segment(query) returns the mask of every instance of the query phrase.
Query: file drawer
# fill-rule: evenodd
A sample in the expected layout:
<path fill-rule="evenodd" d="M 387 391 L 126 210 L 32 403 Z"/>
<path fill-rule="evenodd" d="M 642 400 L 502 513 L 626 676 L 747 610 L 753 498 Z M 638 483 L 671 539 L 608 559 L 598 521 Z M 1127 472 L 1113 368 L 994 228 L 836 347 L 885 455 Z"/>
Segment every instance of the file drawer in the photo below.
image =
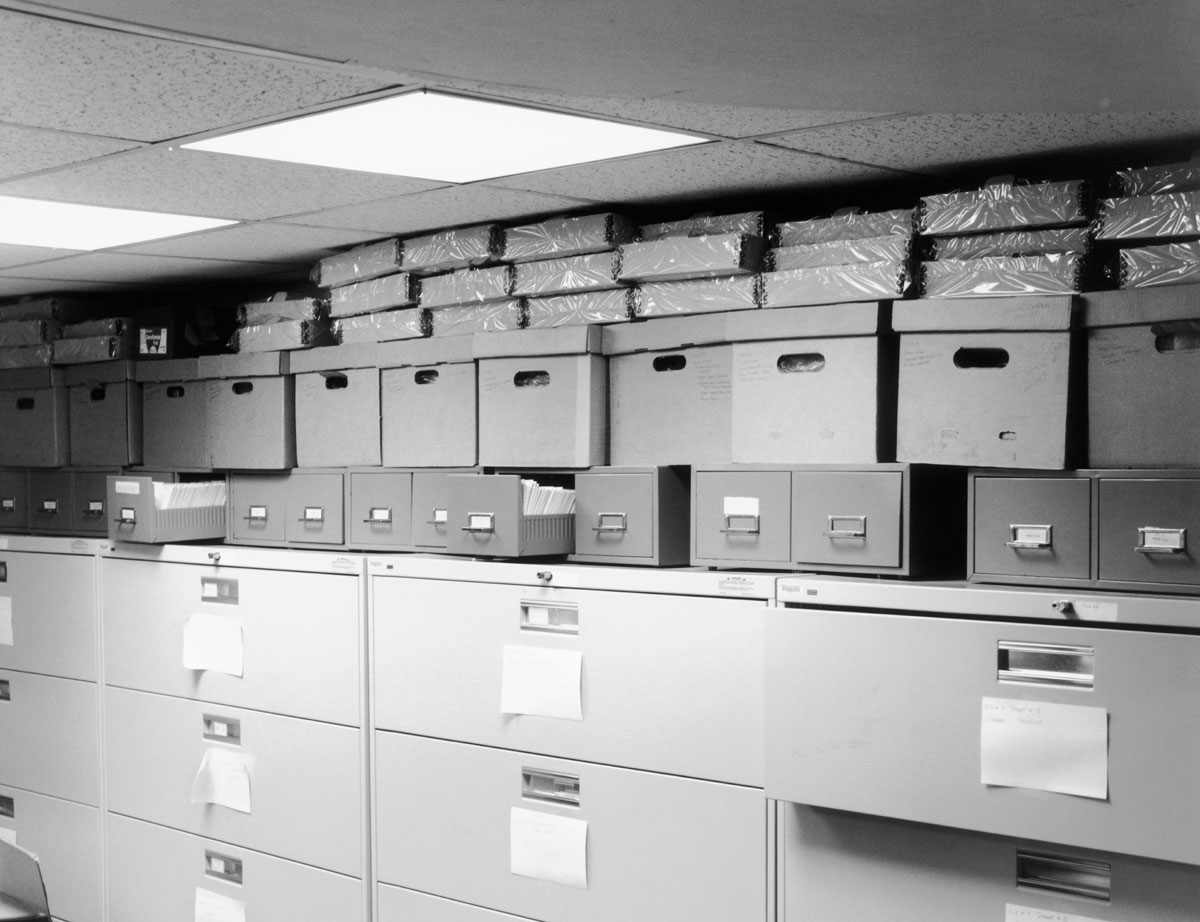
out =
<path fill-rule="evenodd" d="M 125 922 L 189 922 L 245 919 L 263 922 L 354 922 L 365 919 L 361 880 L 117 815 L 110 815 L 107 822 L 109 875 L 108 918 Z"/>
<path fill-rule="evenodd" d="M 0 643 L 0 668 L 17 670 L 90 681 L 96 681 L 96 566 L 93 554 L 50 554 L 0 550 L 0 617 L 7 610 L 11 632 L 11 644 Z"/>
<path fill-rule="evenodd" d="M 1122 922 L 1192 922 L 1200 901 L 1200 868 L 1114 853 L 1068 848 L 1056 843 L 1009 838 L 780 803 L 781 846 L 779 879 L 781 922 L 853 922 L 881 918 L 893 922 L 961 922 L 968 919 L 1005 920 L 1009 922 L 1083 922 L 1095 919 L 1118 919 Z"/>
<path fill-rule="evenodd" d="M 116 470 L 102 470 L 100 471 L 74 471 L 73 476 L 73 501 L 71 505 L 71 534 L 107 536 L 110 517 L 107 513 L 107 477 L 120 472 Z"/>
<path fill-rule="evenodd" d="M 378 884 L 378 922 L 460 922 L 526 922 L 521 918 L 489 909 L 401 888 Z"/>
<path fill-rule="evenodd" d="M 786 470 L 768 471 L 697 470 L 693 472 L 693 519 L 692 564 L 722 566 L 778 564 L 787 565 L 791 558 L 791 472 Z"/>
<path fill-rule="evenodd" d="M 903 477 L 901 472 L 845 472 L 798 470 L 792 473 L 792 533 L 793 559 L 803 565 L 885 569 L 901 568 Z M 942 540 L 961 540 L 961 534 L 952 530 Z"/>
<path fill-rule="evenodd" d="M 447 501 L 448 516 L 447 553 L 469 556 L 508 557 L 568 554 L 574 550 L 574 514 L 552 515 L 526 515 L 523 510 L 523 490 L 520 476 L 508 474 L 460 474 L 450 476 Z"/>
<path fill-rule="evenodd" d="M 1194 766 L 1200 758 L 1200 735 L 1193 709 L 1183 705 L 1200 696 L 1200 635 L 1073 625 L 1010 623 L 999 620 L 806 608 L 768 611 L 766 679 L 766 788 L 768 796 L 796 802 L 1180 862 L 1200 863 L 1200 802 L 1194 796 Z M 889 593 L 889 607 L 904 609 L 903 591 Z M 1117 602 L 1092 605 L 1116 616 Z M 1062 751 L 1067 738 L 1076 748 Z"/>
<path fill-rule="evenodd" d="M 762 919 L 766 908 L 766 822 L 760 790 L 403 735 L 379 731 L 377 739 L 377 848 L 379 881 L 547 922 L 609 922 L 614 919 L 686 919 L 695 922 Z"/>
<path fill-rule="evenodd" d="M 30 518 L 28 475 L 25 470 L 0 470 L 0 533 L 23 533 L 28 531 Z"/>
<path fill-rule="evenodd" d="M 110 687 L 106 691 L 106 751 L 108 810 L 355 877 L 363 875 L 362 841 L 363 771 L 358 729 Z M 208 779 L 216 793 L 212 802 L 193 802 L 194 784 Z"/>
<path fill-rule="evenodd" d="M 229 541 L 247 543 L 283 544 L 286 534 L 286 521 L 288 501 L 288 474 L 246 474 L 234 473 L 228 477 L 229 503 Z"/>
<path fill-rule="evenodd" d="M 376 726 L 387 729 L 556 756 L 751 785 L 761 785 L 763 603 L 746 600 L 384 577 L 372 580 L 374 630 Z"/>
<path fill-rule="evenodd" d="M 99 922 L 103 918 L 101 813 L 98 808 L 16 789 L 0 786 L 0 839 L 7 839 L 37 855 L 54 918 L 70 922 Z"/>
<path fill-rule="evenodd" d="M 294 472 L 287 477 L 285 509 L 285 537 L 289 544 L 343 545 L 345 541 L 344 514 L 344 475 L 340 472 L 321 473 Z"/>
<path fill-rule="evenodd" d="M 1200 586 L 1200 479 L 1110 478 L 1100 476 L 1097 483 L 1099 499 L 1098 540 L 1099 557 L 1098 574 L 1101 581 L 1195 588 Z"/>
<path fill-rule="evenodd" d="M 580 561 L 669 566 L 686 565 L 689 560 L 690 491 L 686 471 L 676 467 L 657 467 L 641 469 L 597 469 L 576 475 L 575 552 L 570 559 Z"/>
<path fill-rule="evenodd" d="M 359 580 L 355 575 L 200 565 L 105 557 L 102 566 L 106 682 L 111 685 L 353 726 L 360 724 L 361 648 Z"/>
<path fill-rule="evenodd" d="M 0 779 L 4 784 L 89 805 L 98 805 L 100 790 L 97 686 L 93 683 L 4 670 L 0 670 Z"/>
<path fill-rule="evenodd" d="M 989 476 L 977 473 L 971 477 L 971 576 L 1020 577 L 1030 581 L 1088 580 L 1091 576 L 1091 481 L 1085 478 Z"/>
<path fill-rule="evenodd" d="M 29 471 L 30 512 L 30 530 L 35 533 L 48 534 L 70 534 L 73 524 L 72 508 L 73 498 L 73 474 L 68 471 Z"/>
<path fill-rule="evenodd" d="M 448 508 L 452 484 L 449 473 L 439 472 L 413 472 L 413 488 L 412 543 L 417 549 L 443 550 L 447 547 L 449 531 Z"/>
<path fill-rule="evenodd" d="M 348 473 L 350 497 L 348 507 L 350 546 L 357 548 L 383 549 L 388 548 L 408 549 L 412 547 L 413 519 L 413 473 L 405 471 L 352 471 Z"/>

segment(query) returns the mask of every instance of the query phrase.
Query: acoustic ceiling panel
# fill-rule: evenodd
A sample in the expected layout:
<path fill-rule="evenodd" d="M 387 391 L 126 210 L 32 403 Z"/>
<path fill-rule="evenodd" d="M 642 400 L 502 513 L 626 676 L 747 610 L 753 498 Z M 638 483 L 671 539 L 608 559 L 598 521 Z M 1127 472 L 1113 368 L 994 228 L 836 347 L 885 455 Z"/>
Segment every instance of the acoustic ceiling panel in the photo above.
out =
<path fill-rule="evenodd" d="M 251 223 L 216 229 L 210 231 L 144 243 L 121 248 L 119 252 L 126 253 L 250 261 L 298 263 L 317 260 L 335 251 L 353 246 L 371 239 L 370 233 L 343 229 L 275 223 Z"/>
<path fill-rule="evenodd" d="M 0 124 L 0 180 L 83 161 L 130 149 L 137 145 L 127 142 L 57 131 L 40 130 Z"/>
<path fill-rule="evenodd" d="M 208 281 L 254 277 L 260 274 L 295 272 L 302 277 L 307 268 L 278 264 L 210 260 L 101 252 L 70 257 L 12 269 L 0 270 L 0 276 L 48 279 L 65 282 L 83 281 L 96 282 L 135 282 L 145 284 L 184 284 L 190 281 Z"/>

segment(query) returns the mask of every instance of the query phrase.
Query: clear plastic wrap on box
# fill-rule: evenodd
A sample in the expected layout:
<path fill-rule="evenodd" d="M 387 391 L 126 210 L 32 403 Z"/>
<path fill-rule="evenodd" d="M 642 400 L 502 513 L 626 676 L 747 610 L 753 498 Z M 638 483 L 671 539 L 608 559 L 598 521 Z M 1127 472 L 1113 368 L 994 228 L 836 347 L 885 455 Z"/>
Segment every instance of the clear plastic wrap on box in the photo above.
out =
<path fill-rule="evenodd" d="M 618 250 L 598 253 L 578 255 L 516 264 L 513 294 L 546 296 L 574 292 L 608 289 L 620 286 L 617 280 L 620 264 L 620 254 Z"/>
<path fill-rule="evenodd" d="M 36 345 L 47 342 L 57 337 L 58 327 L 56 322 L 49 320 L 20 320 L 0 322 L 0 347 L 12 347 Z"/>
<path fill-rule="evenodd" d="M 718 278 L 645 283 L 639 287 L 634 311 L 635 317 L 647 317 L 727 311 L 758 308 L 760 304 L 760 276 L 756 274 Z"/>
<path fill-rule="evenodd" d="M 1081 290 L 1084 261 L 1080 254 L 1061 253 L 1023 257 L 987 257 L 963 260 L 940 260 L 921 263 L 922 297 L 933 298 L 1004 296 L 1035 294 L 1073 294 Z"/>
<path fill-rule="evenodd" d="M 76 323 L 112 312 L 108 305 L 91 301 L 53 296 L 49 297 L 28 299 L 0 305 L 0 321 L 19 320 L 51 320 L 63 323 Z"/>
<path fill-rule="evenodd" d="M 761 269 L 766 248 L 764 238 L 738 233 L 685 237 L 673 237 L 623 245 L 620 249 L 619 279 L 623 281 L 660 281 L 724 276 L 755 273 Z"/>
<path fill-rule="evenodd" d="M 767 266 L 774 271 L 789 269 L 812 268 L 889 261 L 903 261 L 909 258 L 913 239 L 911 234 L 809 244 L 775 248 L 768 252 Z"/>
<path fill-rule="evenodd" d="M 1192 160 L 1187 162 L 1120 170 L 1115 173 L 1117 194 L 1121 196 L 1137 196 L 1196 191 L 1200 191 L 1200 160 Z"/>
<path fill-rule="evenodd" d="M 1200 192 L 1180 192 L 1122 198 L 1108 199 L 1101 203 L 1095 233 L 1096 239 L 1145 239 L 1194 236 L 1200 235 Z"/>
<path fill-rule="evenodd" d="M 437 337 L 486 332 L 497 332 L 521 329 L 525 322 L 525 306 L 523 298 L 475 305 L 439 308 L 429 310 L 433 337 Z"/>
<path fill-rule="evenodd" d="M 505 232 L 504 259 L 516 262 L 607 251 L 635 239 L 636 227 L 625 216 L 614 213 L 555 218 L 533 224 L 510 227 Z"/>
<path fill-rule="evenodd" d="M 418 300 L 420 287 L 419 281 L 407 271 L 332 289 L 329 294 L 329 315 L 335 318 L 416 305 Z"/>
<path fill-rule="evenodd" d="M 632 318 L 637 301 L 637 291 L 630 288 L 620 288 L 553 296 L 528 298 L 526 302 L 527 327 L 534 328 L 603 324 L 626 321 Z"/>
<path fill-rule="evenodd" d="M 785 247 L 881 237 L 913 235 L 915 217 L 914 208 L 871 213 L 851 212 L 823 218 L 783 222 L 778 225 L 776 231 L 776 244 L 780 247 Z"/>
<path fill-rule="evenodd" d="M 323 299 L 313 298 L 290 298 L 276 296 L 269 300 L 245 303 L 237 308 L 237 321 L 240 326 L 286 321 L 320 320 L 328 314 L 328 302 Z"/>
<path fill-rule="evenodd" d="M 60 339 L 53 342 L 52 363 L 56 365 L 75 364 L 134 358 L 137 352 L 137 336 L 131 335 L 106 335 Z"/>
<path fill-rule="evenodd" d="M 36 345 L 0 347 L 0 369 L 12 369 L 49 366 L 53 359 L 53 346 L 50 342 Z"/>
<path fill-rule="evenodd" d="M 918 212 L 918 231 L 927 235 L 947 235 L 1016 229 L 1030 227 L 1066 226 L 1084 224 L 1089 220 L 1089 199 L 1087 183 L 1080 180 L 1024 185 L 1004 182 L 989 184 L 977 191 L 955 192 L 923 197 Z"/>
<path fill-rule="evenodd" d="M 762 274 L 762 307 L 768 308 L 896 299 L 902 297 L 909 285 L 910 275 L 907 261 L 890 260 L 861 264 L 780 270 Z"/>
<path fill-rule="evenodd" d="M 1119 286 L 1124 289 L 1151 287 L 1167 285 L 1200 283 L 1200 241 L 1189 241 L 1135 248 L 1128 248 L 1120 250 Z"/>
<path fill-rule="evenodd" d="M 483 268 L 469 268 L 456 270 L 443 274 L 423 277 L 420 288 L 420 304 L 429 308 L 481 303 L 512 298 L 515 268 L 509 264 Z"/>
<path fill-rule="evenodd" d="M 129 318 L 108 317 L 60 326 L 59 339 L 77 339 L 103 337 L 123 337 L 133 329 L 133 321 Z"/>
<path fill-rule="evenodd" d="M 762 211 L 749 212 L 720 215 L 703 214 L 680 220 L 642 225 L 638 235 L 640 240 L 647 241 L 671 237 L 737 233 L 765 238 L 767 231 L 766 217 Z"/>
<path fill-rule="evenodd" d="M 1062 252 L 1089 253 L 1092 245 L 1091 230 L 1087 227 L 1076 227 L 1039 230 L 999 232 L 957 236 L 935 237 L 928 241 L 930 259 L 969 259 L 993 256 L 1004 256 L 1008 257 L 1038 255 Z"/>
<path fill-rule="evenodd" d="M 339 344 L 346 345 L 421 338 L 428 336 L 430 331 L 428 311 L 414 306 L 337 319 L 333 324 L 333 333 Z"/>
<path fill-rule="evenodd" d="M 405 271 L 423 275 L 485 264 L 501 257 L 505 248 L 505 235 L 502 228 L 494 223 L 472 227 L 449 229 L 428 235 L 404 239 L 403 244 L 403 261 L 402 266 Z"/>
<path fill-rule="evenodd" d="M 385 275 L 394 274 L 400 271 L 403 257 L 403 244 L 399 239 L 394 238 L 364 245 L 322 259 L 314 265 L 310 279 L 321 288 L 332 288 Z"/>
<path fill-rule="evenodd" d="M 330 325 L 327 320 L 286 320 L 248 325 L 235 330 L 231 345 L 237 353 L 279 352 L 333 345 L 335 341 Z"/>

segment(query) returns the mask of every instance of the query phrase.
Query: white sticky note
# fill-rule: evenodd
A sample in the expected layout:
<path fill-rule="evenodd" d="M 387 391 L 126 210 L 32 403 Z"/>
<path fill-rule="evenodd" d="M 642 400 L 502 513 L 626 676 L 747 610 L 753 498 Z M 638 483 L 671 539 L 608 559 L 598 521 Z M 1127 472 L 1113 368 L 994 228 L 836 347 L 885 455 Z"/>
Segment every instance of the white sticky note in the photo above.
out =
<path fill-rule="evenodd" d="M 510 816 L 510 869 L 512 874 L 583 889 L 588 888 L 586 855 L 587 821 L 513 807 Z"/>
<path fill-rule="evenodd" d="M 188 669 L 220 672 L 239 677 L 243 676 L 244 656 L 242 624 L 239 618 L 205 613 L 190 614 L 183 627 L 183 668 Z"/>
<path fill-rule="evenodd" d="M 1013 904 L 1006 904 L 1005 922 L 1100 922 L 1100 920 L 1089 917 L 1050 910 L 1041 909 Z"/>
<path fill-rule="evenodd" d="M 190 799 L 192 804 L 212 804 L 229 808 L 247 814 L 251 813 L 251 777 L 252 759 L 240 753 L 225 749 L 211 748 L 205 752 L 193 782 Z"/>
<path fill-rule="evenodd" d="M 194 917 L 196 922 L 246 922 L 246 907 L 245 903 L 215 892 L 200 888 L 196 888 Z"/>
<path fill-rule="evenodd" d="M 760 502 L 758 497 L 746 497 L 726 496 L 723 500 L 723 515 L 728 516 L 758 516 L 760 512 Z"/>
<path fill-rule="evenodd" d="M 582 654 L 577 651 L 515 645 L 505 645 L 503 649 L 503 666 L 500 711 L 506 714 L 520 714 L 576 720 L 583 720 L 581 687 L 582 667 Z"/>
<path fill-rule="evenodd" d="M 1104 708 L 985 697 L 982 701 L 981 722 L 981 784 L 1047 791 L 1106 800 L 1108 795 L 1108 713 Z"/>
<path fill-rule="evenodd" d="M 17 845 L 17 831 L 14 829 L 6 827 L 0 827 L 0 841 L 2 841 L 12 845 Z"/>
<path fill-rule="evenodd" d="M 14 646 L 12 598 L 8 596 L 0 596 L 0 645 L 7 646 Z"/>

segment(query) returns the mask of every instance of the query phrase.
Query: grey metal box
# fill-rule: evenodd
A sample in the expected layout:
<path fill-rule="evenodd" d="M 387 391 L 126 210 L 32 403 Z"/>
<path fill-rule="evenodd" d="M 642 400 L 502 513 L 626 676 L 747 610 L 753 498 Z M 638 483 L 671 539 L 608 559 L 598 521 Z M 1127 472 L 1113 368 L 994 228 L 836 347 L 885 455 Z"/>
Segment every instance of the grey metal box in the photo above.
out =
<path fill-rule="evenodd" d="M 792 559 L 791 542 L 792 477 L 789 470 L 718 470 L 696 469 L 692 475 L 692 564 L 699 565 L 754 567 L 768 565 L 786 567 Z"/>
<path fill-rule="evenodd" d="M 686 565 L 689 561 L 690 489 L 687 470 L 677 467 L 653 467 L 649 468 L 596 468 L 576 475 L 575 552 L 569 559 L 588 562 L 666 566 Z"/>
<path fill-rule="evenodd" d="M 352 547 L 376 550 L 389 549 L 412 549 L 413 517 L 413 472 L 386 470 L 350 470 L 347 475 L 348 498 L 346 503 L 349 537 L 348 544 Z"/>
<path fill-rule="evenodd" d="M 1175 588 L 1195 591 L 1200 588 L 1200 473 L 1191 476 L 1168 479 L 1151 476 L 1117 478 L 1100 475 L 1097 481 L 1099 512 L 1097 525 L 1098 577 L 1101 581 L 1144 585 L 1168 591 Z"/>
<path fill-rule="evenodd" d="M 71 513 L 71 534 L 106 536 L 109 531 L 109 521 L 112 517 L 109 513 L 107 499 L 107 477 L 120 471 L 115 470 L 81 471 L 77 470 L 72 473 L 73 479 Z"/>
<path fill-rule="evenodd" d="M 74 478 L 71 472 L 59 470 L 51 471 L 33 470 L 29 472 L 30 531 L 37 534 L 70 534 L 73 525 L 72 511 Z"/>
<path fill-rule="evenodd" d="M 979 578 L 985 576 L 1022 577 L 1031 582 L 1088 580 L 1091 576 L 1091 480 L 1077 477 L 1030 477 L 992 473 L 973 473 L 970 482 L 971 537 L 970 573 Z"/>
<path fill-rule="evenodd" d="M 523 510 L 522 477 L 512 474 L 454 474 L 449 477 L 447 544 L 447 553 L 471 556 L 502 557 L 565 555 L 574 551 L 574 518 L 573 514 L 553 515 L 526 515 Z"/>
<path fill-rule="evenodd" d="M 802 566 L 896 570 L 902 566 L 902 548 L 911 543 L 904 540 L 902 511 L 905 497 L 904 474 L 898 470 L 805 470 L 792 472 L 792 558 Z M 942 540 L 961 540 L 961 534 L 948 529 Z"/>
<path fill-rule="evenodd" d="M 412 517 L 412 545 L 418 549 L 443 550 L 447 547 L 450 530 L 448 506 L 451 492 L 454 484 L 449 473 L 436 471 L 422 472 L 413 472 Z"/>
<path fill-rule="evenodd" d="M 0 470 L 0 533 L 18 534 L 28 532 L 30 515 L 29 500 L 28 473 L 24 470 Z"/>
<path fill-rule="evenodd" d="M 289 495 L 287 474 L 265 474 L 231 473 L 229 479 L 228 540 L 235 543 L 268 544 L 281 545 L 285 538 Z"/>
<path fill-rule="evenodd" d="M 345 494 L 344 473 L 340 471 L 318 472 L 304 470 L 291 472 L 287 478 L 284 532 L 286 541 L 292 545 L 331 545 L 340 546 L 345 544 L 345 521 L 344 508 Z"/>

